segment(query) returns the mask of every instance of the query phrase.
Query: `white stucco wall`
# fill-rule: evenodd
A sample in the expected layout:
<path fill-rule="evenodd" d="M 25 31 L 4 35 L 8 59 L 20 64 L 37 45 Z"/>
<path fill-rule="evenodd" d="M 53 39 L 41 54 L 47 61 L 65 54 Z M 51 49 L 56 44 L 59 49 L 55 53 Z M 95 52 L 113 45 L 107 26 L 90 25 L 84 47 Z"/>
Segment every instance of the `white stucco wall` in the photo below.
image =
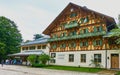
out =
<path fill-rule="evenodd" d="M 119 54 L 119 69 L 120 67 L 120 50 L 108 50 L 107 53 L 107 58 L 110 58 L 108 59 L 107 60 L 107 68 L 111 68 L 111 54 Z"/>
<path fill-rule="evenodd" d="M 106 53 L 105 55 L 105 50 L 96 50 L 92 51 L 80 51 L 66 52 L 54 52 L 52 53 L 56 53 L 56 57 L 54 58 L 56 61 L 57 62 L 53 65 L 58 65 L 71 66 L 79 66 L 80 65 L 82 67 L 90 67 L 89 63 L 90 65 L 91 63 L 91 59 L 94 59 L 94 54 L 101 54 L 102 59 L 101 60 L 101 64 L 103 68 L 105 68 L 106 58 L 105 59 L 106 55 L 105 57 Z M 80 58 L 81 54 L 86 54 L 86 63 L 81 63 Z M 74 62 L 69 62 L 69 54 L 74 54 Z"/>

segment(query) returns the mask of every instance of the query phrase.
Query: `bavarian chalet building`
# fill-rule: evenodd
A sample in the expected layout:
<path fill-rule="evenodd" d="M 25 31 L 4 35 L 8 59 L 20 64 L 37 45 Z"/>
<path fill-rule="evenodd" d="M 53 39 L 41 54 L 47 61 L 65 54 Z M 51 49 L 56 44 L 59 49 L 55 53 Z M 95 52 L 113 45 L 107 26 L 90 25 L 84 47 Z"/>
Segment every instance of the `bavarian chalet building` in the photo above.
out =
<path fill-rule="evenodd" d="M 115 44 L 114 39 L 109 37 L 110 31 L 111 30 L 116 27 L 116 25 L 115 20 L 111 17 L 100 13 L 87 8 L 88 7 L 82 7 L 72 3 L 69 3 L 67 6 L 55 19 L 45 30 L 43 33 L 50 36 L 50 38 L 48 41 L 50 44 L 50 56 L 52 57 L 51 64 L 58 65 L 73 66 L 88 67 L 92 67 L 95 65 L 89 65 L 92 63 L 92 59 L 95 62 L 100 64 L 102 68 L 120 68 L 120 52 L 118 49 L 120 46 Z"/>

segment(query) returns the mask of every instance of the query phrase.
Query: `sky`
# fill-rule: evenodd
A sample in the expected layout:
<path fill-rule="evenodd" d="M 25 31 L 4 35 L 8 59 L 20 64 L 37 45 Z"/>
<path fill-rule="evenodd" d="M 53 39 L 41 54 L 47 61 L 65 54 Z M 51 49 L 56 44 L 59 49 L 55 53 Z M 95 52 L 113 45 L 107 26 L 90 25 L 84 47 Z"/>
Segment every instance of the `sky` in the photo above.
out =
<path fill-rule="evenodd" d="M 18 27 L 19 30 L 22 35 L 24 41 L 27 40 L 32 40 L 34 34 L 42 34 L 42 33 L 49 25 L 59 14 L 69 3 L 70 2 L 74 3 L 81 6 L 86 6 L 88 8 L 96 11 L 107 15 L 113 17 L 116 21 L 118 17 L 118 14 L 120 14 L 120 5 L 119 0 L 88 0 L 0 0 L 0 16 L 4 16 L 10 19 L 15 22 Z"/>

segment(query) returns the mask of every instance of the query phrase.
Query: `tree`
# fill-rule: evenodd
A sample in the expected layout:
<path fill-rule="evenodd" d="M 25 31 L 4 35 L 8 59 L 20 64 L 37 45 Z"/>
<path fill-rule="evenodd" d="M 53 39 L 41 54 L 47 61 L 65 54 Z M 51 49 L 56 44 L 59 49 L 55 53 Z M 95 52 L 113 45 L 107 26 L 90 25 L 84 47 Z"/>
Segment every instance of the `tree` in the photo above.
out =
<path fill-rule="evenodd" d="M 35 40 L 43 37 L 41 34 L 35 34 L 34 37 Z"/>
<path fill-rule="evenodd" d="M 17 28 L 16 24 L 12 21 L 9 19 L 5 17 L 1 16 L 0 19 L 0 42 L 4 44 L 5 44 L 5 49 L 4 47 L 5 52 L 4 56 L 7 56 L 9 54 L 15 53 L 20 51 L 20 46 L 19 48 L 21 41 L 22 43 L 22 38 L 20 33 L 18 29 Z"/>
<path fill-rule="evenodd" d="M 36 63 L 37 57 L 36 55 L 29 55 L 27 59 L 30 63 L 32 65 Z"/>
<path fill-rule="evenodd" d="M 41 54 L 39 57 L 40 62 L 45 65 L 46 65 L 47 61 L 51 60 L 50 59 L 49 55 L 45 54 Z"/>
<path fill-rule="evenodd" d="M 118 44 L 120 44 L 120 28 L 116 29 L 111 30 L 112 34 L 111 33 L 111 37 L 115 37 L 116 39 L 115 43 L 116 42 Z"/>
<path fill-rule="evenodd" d="M 1 60 L 5 58 L 4 54 L 6 53 L 5 48 L 5 44 L 4 43 L 0 43 L 0 63 L 1 61 Z"/>

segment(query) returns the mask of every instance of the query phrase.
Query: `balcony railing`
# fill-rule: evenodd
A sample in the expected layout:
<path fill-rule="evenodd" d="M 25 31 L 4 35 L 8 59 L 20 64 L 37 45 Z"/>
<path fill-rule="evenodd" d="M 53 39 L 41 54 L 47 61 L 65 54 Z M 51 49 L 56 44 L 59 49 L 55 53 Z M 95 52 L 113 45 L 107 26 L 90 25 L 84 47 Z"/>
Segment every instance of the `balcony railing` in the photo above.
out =
<path fill-rule="evenodd" d="M 76 22 L 74 23 L 68 24 L 64 26 L 65 28 L 66 29 L 76 27 L 78 26 L 78 23 Z"/>
<path fill-rule="evenodd" d="M 82 34 L 78 35 L 69 36 L 58 38 L 51 38 L 47 40 L 50 42 L 54 41 L 67 40 L 72 39 L 83 38 L 96 36 L 105 35 L 107 33 L 104 31 L 100 31 L 102 32 L 98 32 L 94 33 L 96 32 Z"/>

